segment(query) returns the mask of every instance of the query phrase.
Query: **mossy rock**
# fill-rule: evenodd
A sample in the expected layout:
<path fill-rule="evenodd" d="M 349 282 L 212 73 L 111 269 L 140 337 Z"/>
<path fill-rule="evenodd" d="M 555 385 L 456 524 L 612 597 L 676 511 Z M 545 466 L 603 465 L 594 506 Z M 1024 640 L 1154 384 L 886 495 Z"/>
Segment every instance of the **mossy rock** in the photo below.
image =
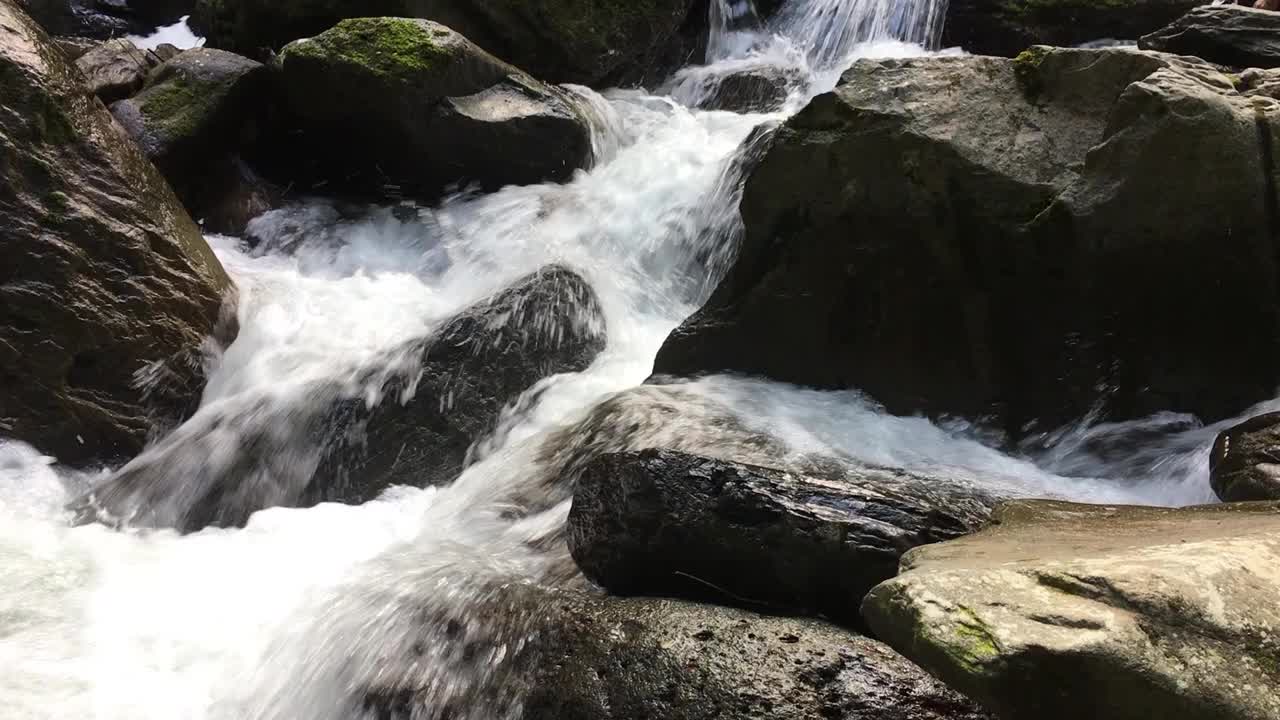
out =
<path fill-rule="evenodd" d="M 5 262 L 0 265 L 0 429 L 72 465 L 119 460 L 136 453 L 157 429 L 188 413 L 199 400 L 203 382 L 201 348 L 217 328 L 231 283 L 197 228 L 157 170 L 119 129 L 60 49 L 10 0 L 0 0 L 0 157 L 0 246 L 5 247 Z"/>
<path fill-rule="evenodd" d="M 199 0 L 192 22 L 214 46 L 254 55 L 324 31 L 344 18 L 390 16 L 430 19 L 451 27 L 487 50 L 547 81 L 597 84 L 650 65 L 666 52 L 680 29 L 691 22 L 701 28 L 706 5 L 689 0 L 415 0 L 376 0 L 356 4 L 339 0 Z"/>
<path fill-rule="evenodd" d="M 450 185 L 476 183 L 493 190 L 503 185 L 565 180 L 591 162 L 590 129 L 585 107 L 572 93 L 539 82 L 493 56 L 448 27 L 427 20 L 400 18 L 356 18 L 345 20 L 316 37 L 292 42 L 281 51 L 275 63 L 277 84 L 296 132 L 289 140 L 297 143 L 288 160 L 276 163 L 294 173 L 290 181 L 375 194 L 391 185 L 399 193 L 432 199 Z"/>

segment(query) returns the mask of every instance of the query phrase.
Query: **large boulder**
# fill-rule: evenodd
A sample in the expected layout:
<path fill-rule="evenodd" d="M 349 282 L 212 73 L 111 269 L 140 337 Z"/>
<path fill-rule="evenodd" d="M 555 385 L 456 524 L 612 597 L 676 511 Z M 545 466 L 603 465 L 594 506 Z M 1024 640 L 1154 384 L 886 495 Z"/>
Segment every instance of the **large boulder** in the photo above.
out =
<path fill-rule="evenodd" d="M 1103 2 L 1087 0 L 949 0 L 941 42 L 945 48 L 958 46 L 972 53 L 1011 57 L 1036 44 L 1070 46 L 1102 39 L 1134 40 L 1161 27 L 1201 4 L 1204 0 L 1110 0 Z"/>
<path fill-rule="evenodd" d="M 489 190 L 505 185 L 567 180 L 575 171 L 592 163 L 591 129 L 585 105 L 571 92 L 541 83 L 489 54 L 459 34 L 432 21 L 397 18 L 350 19 L 313 38 L 291 43 L 277 57 L 278 85 L 301 133 L 296 150 L 289 153 L 286 171 L 304 176 L 310 172 L 317 183 L 365 192 L 403 194 L 431 198 L 450 185 L 476 183 Z"/>
<path fill-rule="evenodd" d="M 0 0 L 0 229 L 4 260 L 0 265 L 0 429 L 70 464 L 123 460 L 139 452 L 152 432 L 195 409 L 203 387 L 203 344 L 216 330 L 232 284 L 200 233 L 156 169 L 118 127 L 63 54 L 11 0 Z"/>
<path fill-rule="evenodd" d="M 128 40 L 116 39 L 99 44 L 76 59 L 75 63 L 85 77 L 91 90 L 106 104 L 131 96 L 141 89 L 150 71 L 161 62 L 156 53 L 141 49 Z"/>
<path fill-rule="evenodd" d="M 383 16 L 416 17 L 438 21 L 467 36 L 485 49 L 549 81 L 594 84 L 641 70 L 649 63 L 660 62 L 688 23 L 705 28 L 706 3 L 693 0 L 637 0 L 631 3 L 614 0 L 374 0 L 356 3 L 327 0 L 199 0 L 192 22 L 207 37 L 210 45 L 251 55 L 266 49 L 277 49 L 295 39 L 312 36 L 347 18 Z"/>
<path fill-rule="evenodd" d="M 239 197 L 244 186 L 239 150 L 255 141 L 268 95 L 267 68 L 259 63 L 222 50 L 200 48 L 184 51 L 156 68 L 139 94 L 110 106 L 114 115 L 171 183 L 191 213 L 210 231 L 238 234 L 252 217 L 270 209 L 267 203 L 224 212 L 229 197 Z"/>
<path fill-rule="evenodd" d="M 1254 417 L 1219 434 L 1212 449 L 1210 459 L 1210 483 L 1218 497 L 1227 502 L 1267 500 L 1280 500 L 1280 413 L 1273 412 Z"/>
<path fill-rule="evenodd" d="M 1167 26 L 1142 37 L 1138 45 L 1143 48 L 1199 57 L 1209 61 L 1230 66 L 1249 68 L 1280 68 L 1280 14 L 1273 11 L 1256 9 L 1231 4 L 1227 5 L 1201 5 Z"/>
<path fill-rule="evenodd" d="M 621 599 L 519 586 L 489 595 L 476 604 L 423 612 L 415 627 L 394 624 L 375 667 L 366 668 L 368 708 L 387 720 L 432 717 L 505 717 L 523 720 L 629 720 L 640 717 L 679 720 L 741 720 L 763 717 L 791 720 L 830 718 L 893 720 L 981 720 L 987 717 L 968 700 L 951 691 L 882 644 L 819 621 L 758 615 L 744 611 L 661 599 Z"/>
<path fill-rule="evenodd" d="M 979 529 L 997 502 L 993 496 L 966 483 L 883 468 L 835 468 L 825 477 L 808 476 L 669 451 L 652 450 L 604 456 L 593 461 L 578 478 L 569 517 L 568 546 L 583 573 L 615 594 L 714 594 L 725 601 L 805 613 L 818 613 L 843 622 L 856 621 L 861 600 L 873 586 L 896 575 L 900 555 L 914 546 L 953 539 Z"/>
<path fill-rule="evenodd" d="M 206 409 L 74 503 L 81 521 L 99 520 L 130 525 L 195 530 L 209 525 L 228 526 L 244 524 L 253 512 L 272 506 L 306 507 L 323 501 L 364 502 L 393 485 L 427 486 L 452 482 L 466 466 L 470 446 L 493 429 L 505 407 L 538 381 L 553 374 L 584 370 L 604 347 L 603 318 L 595 294 L 580 276 L 562 267 L 549 266 L 456 316 L 430 336 L 387 352 L 367 368 L 346 377 L 312 383 L 296 394 L 296 404 L 258 397 L 248 405 L 232 403 Z"/>
<path fill-rule="evenodd" d="M 1280 303 L 1273 238 L 1277 228 L 1275 166 L 1271 151 L 1280 102 L 1234 86 L 1233 79 L 1197 61 L 1125 49 L 1083 50 L 1036 48 L 1016 58 L 954 57 L 857 62 L 834 92 L 819 97 L 777 131 L 774 144 L 747 180 L 741 207 L 746 230 L 736 262 L 706 305 L 671 336 L 657 356 L 655 373 L 681 375 L 732 370 L 815 387 L 863 389 L 895 412 L 993 418 L 1013 436 L 1075 420 L 1096 407 L 1117 420 L 1177 409 L 1211 420 L 1229 417 L 1272 394 L 1280 379 Z"/>
<path fill-rule="evenodd" d="M 1006 720 L 1132 720 L 1163 716 L 1191 720 L 1269 720 L 1280 715 L 1280 604 L 1280 505 L 1273 503 L 1225 505 L 1176 510 L 1152 508 L 1087 506 L 1021 501 L 998 510 L 996 524 L 978 535 L 914 550 L 904 559 L 902 575 L 874 589 L 862 609 L 876 636 Z"/>

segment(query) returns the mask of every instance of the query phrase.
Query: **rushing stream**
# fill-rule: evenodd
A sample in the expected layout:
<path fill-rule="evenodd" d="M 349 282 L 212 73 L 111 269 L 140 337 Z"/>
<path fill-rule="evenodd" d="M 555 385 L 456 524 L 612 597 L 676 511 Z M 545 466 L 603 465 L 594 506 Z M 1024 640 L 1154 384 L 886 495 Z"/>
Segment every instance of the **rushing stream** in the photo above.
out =
<path fill-rule="evenodd" d="M 659 92 L 580 90 L 598 109 L 597 166 L 565 185 L 513 187 L 488 195 L 461 194 L 432 209 L 407 205 L 372 210 L 355 218 L 322 201 L 275 211 L 250 227 L 260 243 L 251 251 L 236 238 L 210 238 L 241 291 L 240 336 L 214 365 L 201 409 L 190 425 L 249 408 L 284 423 L 305 404 L 311 379 L 351 379 L 405 340 L 423 336 L 459 310 L 551 262 L 582 272 L 599 294 L 607 318 L 608 348 L 585 373 L 546 379 L 474 454 L 480 460 L 452 485 L 438 489 L 394 488 L 373 503 L 259 511 L 244 529 L 208 530 L 187 536 L 72 526 L 63 506 L 98 476 L 66 472 L 25 445 L 0 441 L 0 715 L 14 719 L 205 720 L 350 718 L 361 714 L 357 689 L 409 635 L 403 604 L 416 597 L 464 608 L 479 578 L 550 579 L 563 564 L 563 550 L 539 551 L 564 521 L 568 503 L 562 497 L 535 512 L 508 512 L 546 454 L 543 445 L 609 395 L 643 383 L 663 338 L 705 299 L 728 264 L 739 227 L 734 154 L 755 127 L 782 119 L 835 83 L 841 70 L 858 57 L 915 55 L 937 34 L 939 2 L 793 0 L 764 28 L 747 0 L 715 1 L 711 66 L 684 70 Z M 1080 423 L 1013 455 L 996 450 L 977 427 L 886 415 L 857 393 L 818 392 L 756 380 L 712 377 L 682 383 L 684 390 L 730 407 L 747 427 L 775 434 L 793 452 L 837 455 L 874 463 L 959 473 L 1018 495 L 1174 505 L 1210 501 L 1205 457 L 1215 430 L 1176 416 L 1118 425 Z M 771 114 L 692 110 L 723 74 L 746 67 L 779 67 L 796 79 L 786 104 Z M 445 698 L 483 681 L 483 675 L 428 652 L 421 671 Z M 237 435 L 230 431 L 192 447 L 193 462 L 221 462 L 238 451 Z M 1138 452 L 1106 452 L 1137 432 L 1151 435 Z"/>

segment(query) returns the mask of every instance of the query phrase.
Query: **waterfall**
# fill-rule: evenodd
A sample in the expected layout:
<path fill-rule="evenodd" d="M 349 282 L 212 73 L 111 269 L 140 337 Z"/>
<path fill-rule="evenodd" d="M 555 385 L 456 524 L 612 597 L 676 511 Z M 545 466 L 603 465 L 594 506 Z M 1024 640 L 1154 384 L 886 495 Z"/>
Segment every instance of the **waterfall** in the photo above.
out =
<path fill-rule="evenodd" d="M 321 200 L 280 209 L 254 221 L 255 249 L 234 238 L 211 237 L 211 244 L 241 290 L 239 338 L 215 361 L 200 410 L 162 446 L 183 459 L 172 468 L 235 467 L 238 455 L 264 451 L 242 445 L 244 425 L 281 429 L 269 465 L 306 466 L 322 448 L 294 423 L 314 414 L 318 381 L 368 403 L 388 402 L 367 379 L 393 370 L 396 349 L 431 333 L 460 311 L 552 262 L 574 269 L 596 290 L 604 316 L 609 345 L 586 371 L 547 378 L 506 409 L 497 430 L 472 447 L 469 468 L 443 488 L 392 487 L 371 503 L 261 510 L 243 527 L 190 534 L 72 525 L 63 508 L 103 474 L 69 472 L 25 445 L 0 438 L 0 690 L 5 717 L 17 720 L 347 720 L 363 717 L 362 689 L 385 680 L 399 660 L 428 693 L 428 717 L 493 718 L 510 709 L 478 701 L 506 649 L 517 647 L 528 627 L 490 611 L 493 588 L 506 583 L 566 584 L 574 576 L 561 535 L 569 503 L 561 476 L 582 441 L 571 430 L 605 400 L 644 383 L 663 339 L 705 301 L 729 266 L 742 225 L 738 209 L 745 169 L 743 145 L 788 118 L 859 56 L 924 55 L 937 41 L 946 0 L 791 0 L 765 20 L 750 0 L 711 0 L 710 64 L 680 72 L 661 92 L 574 89 L 596 120 L 596 165 L 565 184 L 509 187 L 487 195 L 463 193 L 434 206 L 377 207 L 358 213 Z M 1212 428 L 1192 428 L 1151 458 L 1130 459 L 1122 468 L 1091 460 L 1077 442 L 1040 464 L 986 445 L 971 428 L 887 415 L 857 393 L 819 392 L 758 380 L 716 377 L 678 383 L 676 394 L 739 414 L 743 427 L 773 436 L 787 450 L 921 469 L 944 466 L 1026 496 L 1054 492 L 1079 500 L 1184 504 L 1206 499 L 1202 473 Z M 748 113 L 697 108 L 725 78 L 744 72 L 779 73 L 786 83 L 777 103 Z M 678 441 L 691 449 L 709 441 L 664 418 L 631 442 Z M 489 655 L 459 651 L 457 636 L 486 639 Z M 1134 481 L 1123 486 L 1104 479 L 1121 469 Z M 180 469 L 167 482 L 185 482 Z"/>

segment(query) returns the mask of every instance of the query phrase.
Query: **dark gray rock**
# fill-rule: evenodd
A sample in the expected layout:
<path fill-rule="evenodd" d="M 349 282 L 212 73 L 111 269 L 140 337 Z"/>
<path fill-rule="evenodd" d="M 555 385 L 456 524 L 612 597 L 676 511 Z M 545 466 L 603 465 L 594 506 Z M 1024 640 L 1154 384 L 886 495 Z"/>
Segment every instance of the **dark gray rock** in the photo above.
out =
<path fill-rule="evenodd" d="M 131 96 L 142 88 L 150 71 L 162 61 L 152 52 L 140 49 L 128 40 L 118 39 L 101 43 L 75 60 L 76 65 L 84 75 L 90 88 L 103 102 L 108 104 Z"/>
<path fill-rule="evenodd" d="M 567 269 L 553 265 L 518 281 L 514 286 L 456 316 L 431 336 L 394 350 L 357 377 L 316 383 L 301 394 L 300 405 L 273 406 L 265 399 L 250 406 L 234 406 L 200 414 L 104 482 L 75 504 L 81 519 L 192 531 L 210 525 L 241 525 L 257 510 L 277 506 L 306 507 L 323 501 L 360 502 L 370 500 L 392 485 L 428 486 L 452 482 L 467 464 L 469 447 L 492 430 L 504 408 L 541 379 L 557 373 L 583 371 L 604 347 L 603 319 L 596 297 L 584 280 Z M 235 442 L 236 453 L 218 453 L 230 441 Z M 377 401 L 370 407 L 367 393 L 376 392 Z"/>
<path fill-rule="evenodd" d="M 882 644 L 816 620 L 761 616 L 740 610 L 661 599 L 618 599 L 516 586 L 496 593 L 462 610 L 424 612 L 417 631 L 387 653 L 368 689 L 366 707 L 383 720 L 498 717 L 525 720 L 632 720 L 639 717 L 678 720 L 742 720 L 765 717 L 787 720 L 822 718 L 894 720 L 979 720 L 989 717 Z M 395 656 L 411 643 L 407 658 Z"/>
<path fill-rule="evenodd" d="M 1223 65 L 1246 68 L 1280 68 L 1280 13 L 1230 4 L 1226 5 L 1200 5 L 1169 25 L 1142 37 L 1138 43 L 1141 48 L 1192 56 Z"/>
<path fill-rule="evenodd" d="M 576 561 L 588 577 L 616 594 L 711 594 L 721 601 L 795 613 L 819 613 L 843 622 L 857 622 L 860 601 L 873 586 L 896 575 L 900 556 L 912 547 L 956 538 L 975 531 L 987 520 L 998 499 L 970 484 L 883 468 L 835 468 L 822 478 L 664 450 L 604 455 L 590 463 L 578 478 L 569 519 L 568 545 Z"/>
<path fill-rule="evenodd" d="M 398 18 L 362 18 L 345 21 L 318 36 L 288 45 L 277 58 L 278 84 L 299 134 L 285 136 L 298 144 L 280 163 L 292 181 L 363 193 L 435 199 L 450 185 L 476 183 L 489 190 L 505 185 L 567 180 L 575 171 L 592 163 L 591 126 L 583 106 L 572 93 L 537 81 L 491 55 L 449 28 L 429 21 Z"/>
<path fill-rule="evenodd" d="M 1225 502 L 1280 500 L 1280 413 L 1273 412 L 1254 417 L 1221 433 L 1216 440 L 1210 455 L 1210 480 L 1215 493 Z"/>
<path fill-rule="evenodd" d="M 262 64 L 221 50 L 199 48 L 182 52 L 161 65 L 149 76 L 145 88 L 134 97 L 115 103 L 110 110 L 164 174 L 191 212 L 209 231 L 238 234 L 253 216 L 240 210 L 244 197 L 262 199 L 270 192 L 246 192 L 245 188 L 264 187 L 251 172 L 244 170 L 238 152 L 256 139 L 268 89 L 266 69 Z M 271 207 L 258 207 L 256 200 L 249 203 L 258 215 Z"/>
<path fill-rule="evenodd" d="M 204 383 L 202 345 L 216 330 L 232 284 L 200 233 L 156 169 L 121 132 L 62 51 L 10 0 L 0 0 L 0 243 L 5 252 L 0 267 L 0 430 L 72 465 L 124 460 L 139 452 L 150 434 L 194 409 Z M 224 341 L 234 328 L 224 325 Z"/>
<path fill-rule="evenodd" d="M 818 97 L 777 132 L 774 143 L 747 180 L 742 205 L 745 233 L 736 262 L 706 305 L 671 336 L 657 356 L 655 372 L 676 375 L 731 371 L 817 387 L 861 389 L 897 414 L 924 413 L 994 419 L 1011 437 L 1061 426 L 1096 408 L 1117 421 L 1171 409 L 1216 421 L 1273 396 L 1280 379 L 1280 293 L 1274 249 L 1277 169 L 1271 152 L 1280 102 L 1236 87 L 1231 78 L 1198 61 L 1135 50 L 1034 49 L 1013 60 L 978 57 L 858 61 L 833 93 Z"/>
<path fill-rule="evenodd" d="M 1012 57 L 1034 45 L 1072 46 L 1104 38 L 1134 40 L 1163 26 L 1204 2 L 1200 0 L 1109 0 L 1103 3 L 1092 0 L 1039 0 L 1035 2 L 1020 0 L 951 0 L 946 7 L 946 18 L 941 42 L 944 47 L 960 46 L 971 53 Z"/>
<path fill-rule="evenodd" d="M 195 0 L 17 0 L 35 20 L 51 34 L 86 37 L 104 40 L 127 34 L 146 34 L 159 25 L 171 24 L 194 10 Z"/>

